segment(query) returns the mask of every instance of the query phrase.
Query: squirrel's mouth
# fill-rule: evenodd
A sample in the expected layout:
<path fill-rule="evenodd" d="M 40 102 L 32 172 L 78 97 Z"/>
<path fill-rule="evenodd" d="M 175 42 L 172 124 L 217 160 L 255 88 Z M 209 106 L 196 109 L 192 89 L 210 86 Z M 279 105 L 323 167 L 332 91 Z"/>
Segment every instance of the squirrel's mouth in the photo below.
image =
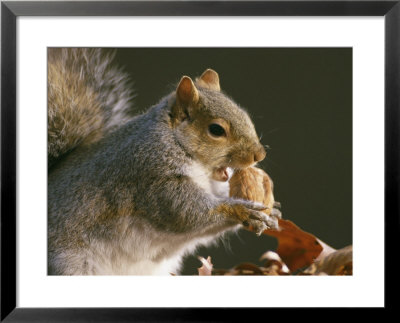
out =
<path fill-rule="evenodd" d="M 213 170 L 212 178 L 217 181 L 225 182 L 229 180 L 233 173 L 233 169 L 229 167 L 220 167 Z"/>

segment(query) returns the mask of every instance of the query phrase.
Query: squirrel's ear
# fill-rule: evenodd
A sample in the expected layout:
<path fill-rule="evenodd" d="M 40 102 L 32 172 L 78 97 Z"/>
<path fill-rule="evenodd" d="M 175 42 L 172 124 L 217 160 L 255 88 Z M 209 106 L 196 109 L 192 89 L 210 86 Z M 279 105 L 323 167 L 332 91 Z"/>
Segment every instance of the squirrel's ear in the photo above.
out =
<path fill-rule="evenodd" d="M 217 72 L 212 69 L 208 69 L 196 80 L 199 86 L 213 90 L 217 91 L 221 91 L 220 90 L 219 76 Z"/>
<path fill-rule="evenodd" d="M 199 99 L 199 95 L 198 91 L 193 82 L 191 78 L 187 76 L 183 76 L 178 85 L 176 92 L 176 102 L 172 108 L 171 115 L 174 120 L 180 122 L 189 117 L 189 108 L 197 103 Z"/>
<path fill-rule="evenodd" d="M 193 82 L 191 78 L 187 76 L 183 76 L 181 79 L 176 91 L 177 99 L 178 103 L 185 106 L 189 106 L 189 105 L 197 103 L 199 99 L 199 95 L 198 91 Z"/>

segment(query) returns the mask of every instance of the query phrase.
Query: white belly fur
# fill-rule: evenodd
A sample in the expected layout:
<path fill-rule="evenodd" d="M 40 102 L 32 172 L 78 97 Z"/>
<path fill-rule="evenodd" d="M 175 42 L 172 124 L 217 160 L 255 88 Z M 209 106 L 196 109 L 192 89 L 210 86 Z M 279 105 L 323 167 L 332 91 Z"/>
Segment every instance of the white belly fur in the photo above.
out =
<path fill-rule="evenodd" d="M 144 230 L 141 224 L 138 230 L 133 230 L 131 236 L 125 239 L 108 243 L 104 243 L 94 242 L 89 249 L 90 251 L 80 257 L 80 263 L 83 257 L 88 265 L 85 274 L 94 275 L 164 275 L 179 274 L 180 269 L 183 257 L 194 252 L 197 247 L 206 245 L 215 241 L 222 233 L 218 232 L 200 237 L 194 237 L 187 234 L 169 234 L 157 232 L 148 227 Z M 221 229 L 234 229 L 238 227 L 228 227 Z"/>

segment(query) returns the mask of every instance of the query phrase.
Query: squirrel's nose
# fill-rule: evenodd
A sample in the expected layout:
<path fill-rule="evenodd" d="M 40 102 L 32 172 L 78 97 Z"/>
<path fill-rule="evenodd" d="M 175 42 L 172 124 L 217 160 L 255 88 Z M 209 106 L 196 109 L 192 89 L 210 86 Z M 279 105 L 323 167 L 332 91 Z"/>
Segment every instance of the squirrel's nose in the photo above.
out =
<path fill-rule="evenodd" d="M 266 152 L 263 146 L 261 145 L 259 145 L 258 149 L 255 151 L 254 156 L 254 161 L 257 162 L 262 161 L 266 156 Z"/>

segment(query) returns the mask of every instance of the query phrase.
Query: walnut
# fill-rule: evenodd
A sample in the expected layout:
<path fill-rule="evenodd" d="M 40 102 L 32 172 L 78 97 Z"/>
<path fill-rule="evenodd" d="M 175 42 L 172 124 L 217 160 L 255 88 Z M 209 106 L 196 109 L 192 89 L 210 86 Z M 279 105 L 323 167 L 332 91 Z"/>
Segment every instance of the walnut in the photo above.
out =
<path fill-rule="evenodd" d="M 271 179 L 268 174 L 259 168 L 253 167 L 249 167 L 249 168 L 238 170 L 233 174 L 229 182 L 230 184 L 230 196 L 233 197 L 240 198 L 262 203 L 269 208 L 262 212 L 266 212 L 270 216 L 273 209 L 276 205 L 274 198 L 273 191 L 273 183 Z"/>

